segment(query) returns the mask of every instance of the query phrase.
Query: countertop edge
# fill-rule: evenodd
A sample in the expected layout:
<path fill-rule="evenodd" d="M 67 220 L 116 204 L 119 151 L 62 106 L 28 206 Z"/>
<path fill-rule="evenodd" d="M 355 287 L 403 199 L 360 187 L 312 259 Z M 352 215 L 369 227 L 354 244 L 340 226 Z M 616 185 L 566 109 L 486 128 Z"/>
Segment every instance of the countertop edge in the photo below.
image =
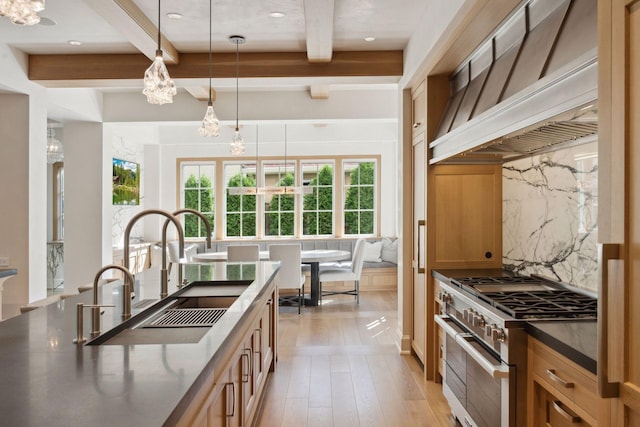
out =
<path fill-rule="evenodd" d="M 553 335 L 548 333 L 537 327 L 535 322 L 527 322 L 525 326 L 525 330 L 531 337 L 535 338 L 552 349 L 571 360 L 573 362 L 594 374 L 597 374 L 597 361 L 593 359 L 584 353 L 560 340 Z"/>

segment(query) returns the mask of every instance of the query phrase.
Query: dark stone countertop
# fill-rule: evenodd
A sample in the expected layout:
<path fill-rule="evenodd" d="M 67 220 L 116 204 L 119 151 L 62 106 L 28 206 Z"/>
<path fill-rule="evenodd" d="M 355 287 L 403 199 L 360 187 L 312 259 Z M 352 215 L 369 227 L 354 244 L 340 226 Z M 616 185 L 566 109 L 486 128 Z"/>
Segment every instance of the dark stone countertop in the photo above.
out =
<path fill-rule="evenodd" d="M 560 320 L 527 321 L 525 329 L 530 335 L 584 368 L 595 374 L 597 365 L 597 320 L 582 320 L 564 319 Z M 451 279 L 469 277 L 489 277 L 512 276 L 510 271 L 498 269 L 463 269 L 459 270 L 433 270 L 433 277 L 447 282 Z"/>
<path fill-rule="evenodd" d="M 92 304 L 93 291 L 88 291 L 27 313 L 0 322 L 0 424 L 15 426 L 159 426 L 173 423 L 199 387 L 199 382 L 216 369 L 215 356 L 240 320 L 262 298 L 276 271 L 278 263 L 262 262 L 232 266 L 222 263 L 185 265 L 185 278 L 191 281 L 208 280 L 253 279 L 253 281 L 222 317 L 197 343 L 181 344 L 166 344 L 81 346 L 71 343 L 76 333 L 76 303 Z M 134 316 L 159 299 L 159 270 L 153 269 L 136 275 L 135 298 L 132 302 L 132 312 Z M 106 308 L 102 320 L 102 330 L 106 331 L 121 323 L 121 281 L 115 281 L 101 286 L 101 303 L 115 304 L 116 308 Z M 169 292 L 174 293 L 178 268 L 173 268 Z M 85 311 L 84 335 L 89 337 L 90 313 Z"/>

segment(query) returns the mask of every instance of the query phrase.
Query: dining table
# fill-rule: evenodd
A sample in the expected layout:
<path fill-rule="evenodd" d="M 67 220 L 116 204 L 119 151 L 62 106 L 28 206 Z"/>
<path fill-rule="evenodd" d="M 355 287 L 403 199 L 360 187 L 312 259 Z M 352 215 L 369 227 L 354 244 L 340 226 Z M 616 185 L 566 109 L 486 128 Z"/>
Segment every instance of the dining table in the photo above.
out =
<path fill-rule="evenodd" d="M 343 250 L 325 249 L 317 249 L 313 250 L 301 250 L 301 263 L 310 265 L 310 272 L 311 292 L 309 297 L 305 297 L 305 306 L 317 306 L 319 302 L 320 292 L 320 286 L 319 275 L 320 263 L 342 261 L 351 259 L 351 252 Z M 195 262 L 214 262 L 227 261 L 227 251 L 220 251 L 218 252 L 209 252 L 199 253 L 192 256 L 191 260 Z M 269 260 L 269 251 L 259 251 L 259 260 Z"/>

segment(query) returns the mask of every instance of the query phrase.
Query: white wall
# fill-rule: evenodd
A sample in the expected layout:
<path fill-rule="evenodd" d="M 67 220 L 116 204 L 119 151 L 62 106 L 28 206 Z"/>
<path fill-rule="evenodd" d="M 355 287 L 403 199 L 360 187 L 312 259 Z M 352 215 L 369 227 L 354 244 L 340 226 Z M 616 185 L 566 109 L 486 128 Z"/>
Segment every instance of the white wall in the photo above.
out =
<path fill-rule="evenodd" d="M 109 144 L 103 144 L 103 126 L 99 123 L 78 122 L 65 124 L 65 258 L 64 263 L 65 279 L 64 288 L 65 292 L 73 292 L 79 287 L 93 282 L 94 275 L 102 266 L 111 261 L 112 254 L 111 243 L 111 192 L 106 192 L 105 183 L 111 183 L 111 169 L 105 170 L 103 159 L 108 159 L 111 164 L 111 148 Z"/>
<path fill-rule="evenodd" d="M 395 120 L 362 120 L 358 121 L 334 121 L 318 126 L 308 122 L 287 122 L 287 156 L 297 156 L 348 155 L 381 156 L 381 235 L 396 236 L 397 164 L 397 124 Z M 158 132 L 159 144 L 144 144 L 143 176 L 145 208 L 158 208 L 171 211 L 179 208 L 176 193 L 178 182 L 176 164 L 178 158 L 204 158 L 229 157 L 229 144 L 233 130 L 226 125 L 217 139 L 201 138 L 197 133 L 198 123 L 162 125 Z M 241 133 L 247 145 L 247 151 L 244 158 L 255 159 L 256 128 L 258 132 L 259 156 L 284 156 L 284 122 L 262 122 L 246 124 L 242 127 Z M 148 216 L 145 220 L 144 237 L 149 240 L 159 239 L 160 220 Z M 140 132 L 132 125 L 112 124 L 113 134 L 124 135 L 129 128 L 130 136 Z M 148 128 L 145 123 L 141 128 Z"/>

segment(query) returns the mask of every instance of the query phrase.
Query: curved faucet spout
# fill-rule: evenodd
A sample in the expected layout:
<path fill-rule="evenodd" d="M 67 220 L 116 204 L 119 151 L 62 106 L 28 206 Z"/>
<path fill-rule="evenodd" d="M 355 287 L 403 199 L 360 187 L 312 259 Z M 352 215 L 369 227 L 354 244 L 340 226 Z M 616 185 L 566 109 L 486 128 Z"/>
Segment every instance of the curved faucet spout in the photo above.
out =
<path fill-rule="evenodd" d="M 198 211 L 193 209 L 187 208 L 182 208 L 184 209 L 177 210 L 172 213 L 176 217 L 181 214 L 185 214 L 188 213 L 193 214 L 199 217 L 203 222 L 205 226 L 207 233 L 206 237 L 207 249 L 211 249 L 212 242 L 211 235 L 212 234 L 211 229 L 211 224 L 205 215 Z M 163 229 L 163 233 L 169 223 L 166 220 Z"/>
<path fill-rule="evenodd" d="M 211 237 L 211 225 L 209 221 L 204 214 L 196 210 L 188 208 L 182 208 L 184 209 L 177 210 L 172 213 L 175 217 L 181 214 L 187 214 L 187 213 L 195 215 L 201 218 L 204 223 L 207 232 L 206 241 L 207 248 L 210 249 L 212 244 Z M 178 265 L 178 282 L 177 286 L 180 287 L 182 286 L 183 276 L 183 271 L 180 265 Z M 163 236 L 165 236 L 167 231 L 169 220 L 166 220 L 163 226 Z M 178 256 L 182 259 L 185 255 L 182 250 Z"/>
<path fill-rule="evenodd" d="M 156 214 L 164 216 L 175 225 L 178 232 L 179 240 L 179 252 L 181 257 L 184 257 L 184 233 L 180 224 L 176 217 L 166 211 L 158 209 L 147 209 L 134 216 L 128 223 L 124 233 L 124 264 L 125 268 L 129 269 L 129 255 L 130 251 L 129 246 L 129 242 L 130 234 L 134 224 L 139 219 L 150 214 Z M 167 242 L 166 235 L 166 226 L 162 236 L 162 257 L 161 280 L 161 287 L 160 298 L 165 298 L 168 294 L 167 258 L 166 253 Z"/>
<path fill-rule="evenodd" d="M 103 267 L 96 273 L 93 284 L 93 298 L 92 319 L 93 323 L 91 332 L 93 336 L 100 334 L 100 313 L 99 288 L 98 284 L 101 277 L 106 271 L 114 269 L 121 271 L 124 275 L 124 280 L 122 292 L 122 319 L 125 320 L 131 317 L 131 295 L 134 285 L 134 277 L 128 269 L 119 265 L 111 264 Z"/>

